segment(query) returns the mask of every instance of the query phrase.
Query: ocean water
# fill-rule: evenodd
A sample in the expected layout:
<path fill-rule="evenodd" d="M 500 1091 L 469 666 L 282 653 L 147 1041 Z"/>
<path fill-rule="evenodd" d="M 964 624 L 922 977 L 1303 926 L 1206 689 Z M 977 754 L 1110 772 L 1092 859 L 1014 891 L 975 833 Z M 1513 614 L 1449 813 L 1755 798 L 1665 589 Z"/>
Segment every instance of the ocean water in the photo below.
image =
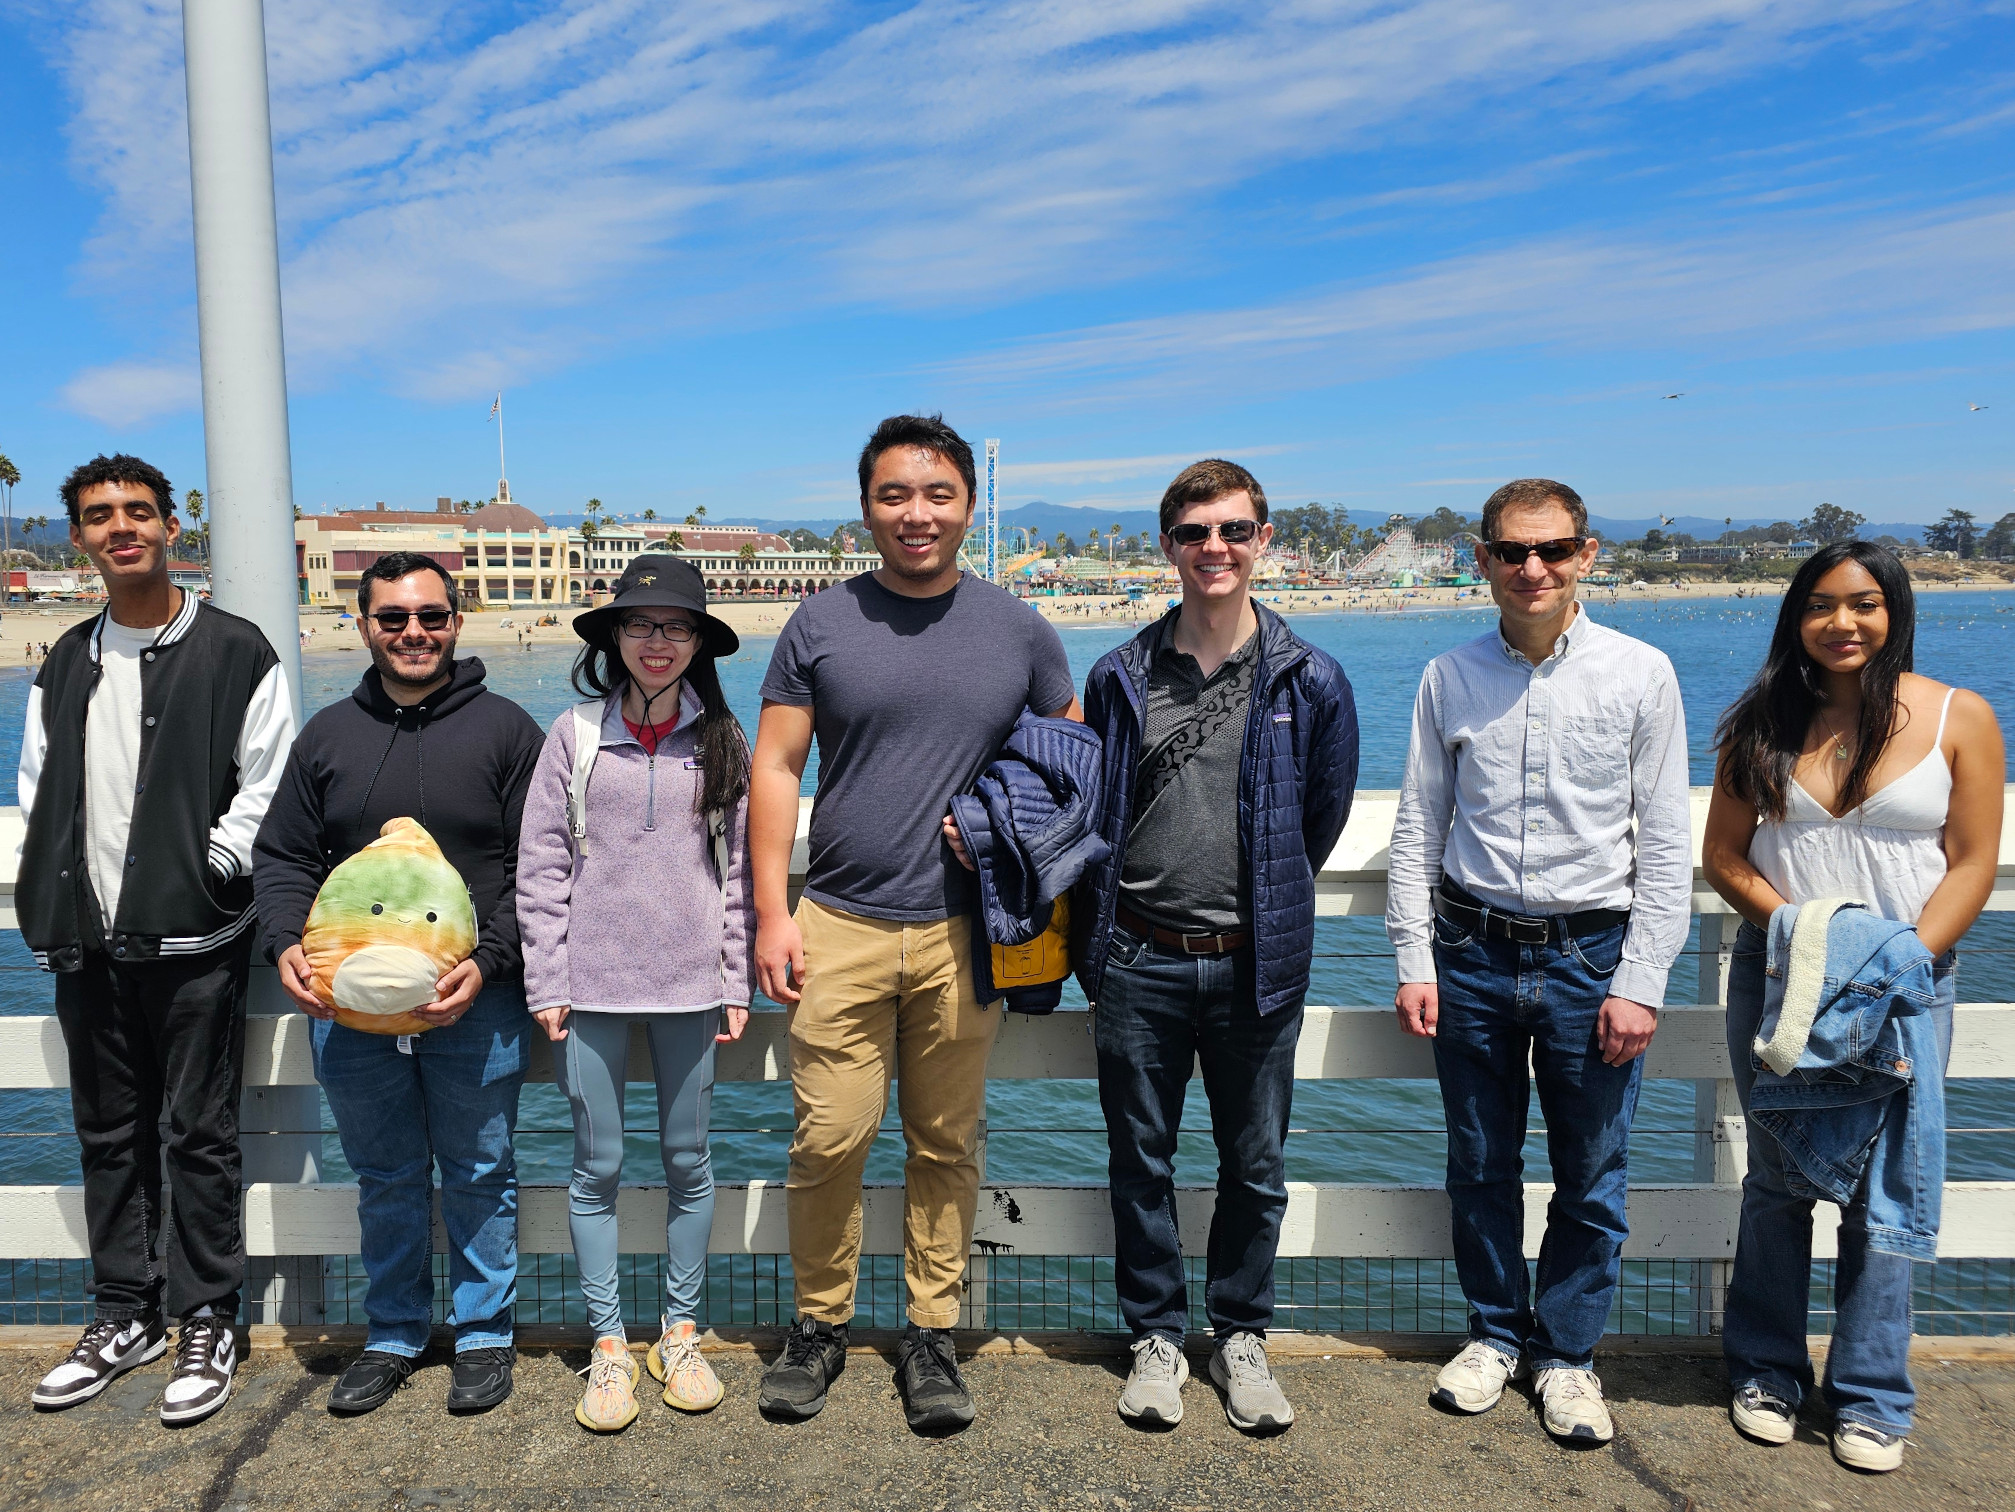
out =
<path fill-rule="evenodd" d="M 1445 1148 L 1438 1094 L 1432 1083 L 1360 1081 L 1299 1084 L 1288 1153 L 1291 1180 L 1439 1181 Z M 1395 788 L 1401 779 L 1413 697 L 1429 658 L 1491 628 L 1492 610 L 1296 616 L 1294 629 L 1341 660 L 1356 691 L 1362 731 L 1362 787 Z M 1595 604 L 1596 618 L 1664 649 L 1676 665 L 1686 705 L 1693 782 L 1709 781 L 1711 727 L 1760 662 L 1777 606 L 1729 599 L 1659 604 Z M 1103 1180 L 1105 1165 L 1103 1129 L 1092 1083 L 1000 1081 L 989 1090 L 987 1167 L 992 1180 Z M 2015 697 L 2015 595 L 1929 594 L 1920 603 L 1918 667 L 1929 675 L 1974 688 L 2007 718 Z M 782 1177 L 791 1122 L 788 1086 L 722 1084 L 715 1100 L 714 1168 L 723 1181 Z M 0 1184 L 77 1181 L 65 1093 L 0 1091 Z M 1960 1080 L 1951 1087 L 1950 1116 L 1951 1138 L 1952 1179 L 2010 1179 L 2015 1164 L 2015 1084 Z M 1377 920 L 1320 921 L 1311 1003 L 1389 1003 L 1393 980 L 1389 953 Z M 1645 1181 L 1692 1179 L 1692 1087 L 1685 1082 L 1648 1083 L 1633 1138 L 1633 1175 Z M 492 686 L 549 725 L 574 699 L 564 647 L 482 651 Z M 553 1087 L 529 1087 L 521 1107 L 520 1171 L 527 1181 L 565 1181 L 571 1146 L 566 1107 Z M 1987 915 L 1962 945 L 1961 998 L 1970 1001 L 2015 1000 L 2015 915 Z M 12 933 L 0 936 L 0 1014 L 49 1013 L 51 986 Z M 721 671 L 730 701 L 752 730 L 772 641 L 750 637 Z M 306 701 L 315 709 L 347 695 L 367 663 L 361 651 L 312 653 L 305 666 Z M 632 1087 L 626 1112 L 631 1180 L 655 1178 L 653 1090 Z M 30 671 L 0 668 L 0 771 L 14 766 Z M 1201 1093 L 1192 1098 L 1178 1157 L 1179 1180 L 1208 1180 L 1215 1167 Z M 1080 684 L 1097 657 L 1132 633 L 1125 627 L 1067 627 L 1061 633 Z M 870 1161 L 869 1179 L 900 1178 L 900 1135 L 884 1133 Z M 1691 1000 L 1696 961 L 1689 955 L 1675 968 L 1673 1001 Z M 323 1140 L 329 1180 L 349 1176 L 332 1131 Z M 1525 1154 L 1534 1179 L 1547 1179 L 1544 1142 L 1535 1134 Z"/>

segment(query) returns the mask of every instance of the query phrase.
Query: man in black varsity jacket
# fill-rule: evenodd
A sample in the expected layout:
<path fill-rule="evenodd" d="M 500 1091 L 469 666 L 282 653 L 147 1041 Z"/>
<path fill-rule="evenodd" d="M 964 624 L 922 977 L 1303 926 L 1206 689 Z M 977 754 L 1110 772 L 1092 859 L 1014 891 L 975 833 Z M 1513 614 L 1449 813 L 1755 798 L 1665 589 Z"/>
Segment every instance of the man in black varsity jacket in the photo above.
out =
<path fill-rule="evenodd" d="M 75 1348 L 33 1391 L 37 1407 L 66 1407 L 98 1395 L 118 1374 L 165 1352 L 164 1310 L 181 1320 L 175 1363 L 159 1409 L 164 1423 L 195 1422 L 229 1399 L 236 1360 L 232 1331 L 244 1272 L 238 1125 L 249 956 L 253 940 L 252 846 L 296 732 L 291 695 L 272 647 L 257 628 L 171 585 L 167 562 L 179 532 L 169 480 L 140 458 L 102 455 L 75 470 L 61 487 L 73 542 L 99 570 L 110 601 L 106 612 L 65 632 L 44 661 L 29 696 L 19 770 L 19 803 L 27 823 L 14 896 L 20 928 L 38 962 L 56 975 L 56 1011 L 67 1047 L 74 1122 L 80 1143 L 96 1315 Z M 175 1221 L 164 1230 L 162 1115 L 166 1114 L 165 1167 Z"/>

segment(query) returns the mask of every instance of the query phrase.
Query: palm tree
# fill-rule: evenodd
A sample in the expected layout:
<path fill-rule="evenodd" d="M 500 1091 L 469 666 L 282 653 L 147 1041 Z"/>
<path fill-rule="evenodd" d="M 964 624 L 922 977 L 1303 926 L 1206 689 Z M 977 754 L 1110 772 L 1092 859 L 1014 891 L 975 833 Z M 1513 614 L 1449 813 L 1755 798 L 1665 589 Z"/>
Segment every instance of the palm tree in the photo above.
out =
<path fill-rule="evenodd" d="M 205 506 L 205 498 L 202 491 L 192 488 L 185 493 L 185 508 L 192 523 L 191 534 L 200 545 L 203 554 L 202 559 L 207 562 L 207 534 L 202 525 Z"/>
<path fill-rule="evenodd" d="M 658 518 L 654 508 L 646 508 L 642 513 L 641 518 L 647 522 L 653 522 Z"/>
<path fill-rule="evenodd" d="M 745 569 L 754 562 L 757 554 L 757 549 L 753 541 L 744 541 L 737 552 L 738 559 Z"/>
<path fill-rule="evenodd" d="M 13 487 L 21 480 L 18 470 L 5 454 L 0 454 L 0 486 L 5 488 L 5 511 L 0 516 L 0 563 L 11 569 L 11 508 Z M 0 600 L 11 601 L 11 576 L 4 590 L 0 590 Z"/>

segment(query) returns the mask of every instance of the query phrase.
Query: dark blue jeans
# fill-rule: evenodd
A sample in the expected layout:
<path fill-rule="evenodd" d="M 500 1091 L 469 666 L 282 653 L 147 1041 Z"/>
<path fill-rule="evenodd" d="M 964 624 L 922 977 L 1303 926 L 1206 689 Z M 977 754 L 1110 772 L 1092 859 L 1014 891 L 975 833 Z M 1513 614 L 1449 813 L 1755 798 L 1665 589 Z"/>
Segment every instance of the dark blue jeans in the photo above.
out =
<path fill-rule="evenodd" d="M 1738 1247 L 1724 1309 L 1724 1356 L 1733 1388 L 1756 1385 L 1797 1407 L 1814 1384 L 1807 1336 L 1814 1199 L 1794 1196 L 1787 1187 L 1783 1150 L 1768 1132 L 1749 1125 Z M 1825 1396 L 1838 1421 L 1855 1421 L 1887 1433 L 1906 1434 L 1911 1430 L 1915 1393 L 1907 1370 L 1912 1323 L 1912 1263 L 1908 1258 L 1870 1248 L 1865 1203 L 1857 1201 L 1842 1212 L 1835 1277 L 1835 1326 L 1826 1361 Z M 1745 1113 L 1756 1074 L 1750 1050 L 1762 1017 L 1767 938 L 1762 930 L 1744 922 L 1732 951 L 1726 1027 L 1732 1072 Z M 1933 968 L 1938 1000 L 1931 1013 L 1948 1060 L 1957 980 L 1950 951 Z"/>
<path fill-rule="evenodd" d="M 1642 1056 L 1618 1068 L 1604 1064 L 1597 1040 L 1598 1013 L 1621 955 L 1624 925 L 1527 946 L 1465 933 L 1437 916 L 1434 922 L 1440 1017 L 1434 1049 L 1448 1132 L 1447 1180 L 1457 1272 L 1470 1306 L 1470 1335 L 1510 1354 L 1527 1354 L 1534 1369 L 1554 1365 L 1587 1368 L 1603 1331 L 1619 1278 L 1626 1223 L 1628 1135 L 1641 1084 Z M 1523 1147 L 1532 1082 L 1537 1084 L 1555 1187 L 1532 1285 L 1524 1261 Z"/>
<path fill-rule="evenodd" d="M 335 1118 L 344 1155 L 358 1178 L 362 1261 L 366 1271 L 367 1348 L 415 1358 L 425 1351 L 432 1325 L 433 1167 L 439 1162 L 456 1351 L 511 1345 L 517 1264 L 517 1188 L 512 1137 L 526 1065 L 525 1035 L 532 1026 L 521 981 L 487 985 L 458 1023 L 415 1036 L 404 1054 L 396 1037 L 364 1033 L 319 1020 L 311 1034 L 317 1074 Z"/>
<path fill-rule="evenodd" d="M 1275 1259 L 1286 1200 L 1284 1149 L 1293 1089 L 1294 1056 L 1303 1015 L 1299 1006 L 1262 1017 L 1257 1010 L 1254 965 L 1250 948 L 1226 956 L 1192 957 L 1168 953 L 1116 929 L 1092 1026 L 1110 1151 L 1109 1180 L 1116 1235 L 1116 1280 L 1122 1316 L 1136 1336 L 1157 1332 L 1180 1342 L 1187 1330 L 1187 1304 L 1174 1195 L 1174 1160 L 1188 1081 L 1199 1058 L 1219 1161 L 1217 1198 L 1208 1244 L 1206 1310 L 1214 1335 L 1265 1331 L 1272 1321 Z"/>

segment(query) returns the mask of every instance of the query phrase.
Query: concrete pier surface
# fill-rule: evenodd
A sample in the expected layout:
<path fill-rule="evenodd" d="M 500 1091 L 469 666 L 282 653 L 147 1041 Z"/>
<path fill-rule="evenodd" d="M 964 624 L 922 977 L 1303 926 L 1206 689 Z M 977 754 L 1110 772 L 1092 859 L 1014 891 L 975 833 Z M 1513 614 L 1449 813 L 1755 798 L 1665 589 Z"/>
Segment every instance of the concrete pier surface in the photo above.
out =
<path fill-rule="evenodd" d="M 908 1433 L 892 1383 L 886 1337 L 855 1351 L 821 1416 L 790 1427 L 763 1421 L 753 1403 L 768 1341 L 709 1352 L 728 1389 L 724 1405 L 700 1419 L 676 1415 L 650 1394 L 638 1422 L 616 1437 L 588 1435 L 572 1419 L 585 1347 L 524 1349 L 512 1399 L 486 1415 L 456 1419 L 444 1411 L 449 1355 L 439 1346 L 393 1402 L 363 1419 L 335 1419 L 323 1408 L 329 1385 L 357 1346 L 349 1339 L 250 1349 L 232 1402 L 213 1420 L 184 1430 L 163 1429 L 155 1414 L 167 1359 L 121 1378 L 99 1400 L 62 1413 L 37 1413 L 27 1404 L 34 1381 L 62 1352 L 11 1330 L 0 1353 L 0 1506 L 117 1512 L 366 1509 L 522 1512 L 591 1508 L 954 1509 L 1446 1508 L 1482 1512 L 1551 1507 L 1627 1512 L 1752 1508 L 1898 1512 L 2015 1507 L 2015 1357 L 2002 1341 L 1920 1341 L 1913 1365 L 1922 1400 L 1906 1468 L 1888 1477 L 1857 1476 L 1829 1458 L 1821 1414 L 1809 1412 L 1793 1444 L 1774 1450 L 1746 1444 L 1729 1428 L 1720 1363 L 1682 1340 L 1597 1361 L 1620 1431 L 1611 1447 L 1573 1452 L 1550 1442 L 1523 1392 L 1475 1419 L 1443 1414 L 1426 1404 L 1438 1357 L 1456 1341 L 1400 1341 L 1382 1346 L 1305 1339 L 1281 1350 L 1277 1369 L 1299 1421 L 1282 1437 L 1250 1440 L 1229 1427 L 1196 1353 L 1183 1423 L 1153 1435 L 1126 1426 L 1113 1411 L 1126 1360 L 1108 1341 L 1016 1350 L 999 1342 L 964 1365 L 981 1414 L 965 1433 L 935 1441 Z"/>

